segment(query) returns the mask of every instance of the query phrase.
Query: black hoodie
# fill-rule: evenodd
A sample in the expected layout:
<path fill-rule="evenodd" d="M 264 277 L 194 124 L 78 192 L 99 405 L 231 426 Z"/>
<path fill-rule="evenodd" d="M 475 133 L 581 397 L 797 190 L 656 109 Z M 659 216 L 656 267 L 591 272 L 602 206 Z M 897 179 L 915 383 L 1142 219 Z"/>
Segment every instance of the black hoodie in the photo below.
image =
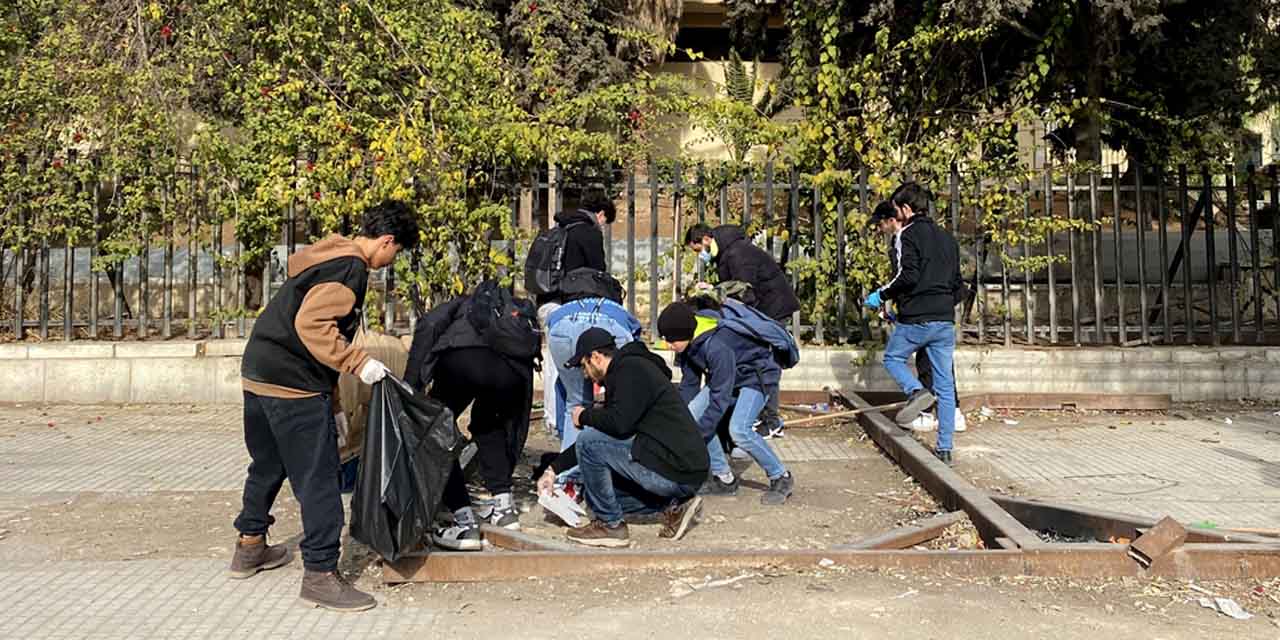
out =
<path fill-rule="evenodd" d="M 689 486 L 699 486 L 706 478 L 709 468 L 709 458 L 706 445 L 688 409 L 671 381 L 671 371 L 662 358 L 649 351 L 643 342 L 633 341 L 623 346 L 612 359 L 604 381 L 606 391 L 604 407 L 584 409 L 579 422 L 620 440 L 634 437 L 631 452 L 632 458 L 645 467 L 674 482 Z M 574 448 L 569 448 L 552 467 L 561 472 L 577 463 Z"/>
<path fill-rule="evenodd" d="M 911 324 L 930 322 L 954 322 L 954 307 L 961 298 L 964 287 L 959 268 L 959 249 L 954 237 L 925 214 L 916 214 L 894 238 L 894 247 L 890 250 L 897 255 L 897 263 L 893 279 L 879 290 L 883 300 L 897 302 L 898 323 Z"/>
<path fill-rule="evenodd" d="M 734 280 L 746 282 L 752 287 L 744 303 L 752 306 L 779 322 L 786 322 L 799 307 L 799 303 L 785 273 L 778 264 L 768 253 L 751 243 L 741 228 L 735 225 L 723 225 L 712 230 L 711 234 L 719 250 L 714 259 L 720 283 Z"/>

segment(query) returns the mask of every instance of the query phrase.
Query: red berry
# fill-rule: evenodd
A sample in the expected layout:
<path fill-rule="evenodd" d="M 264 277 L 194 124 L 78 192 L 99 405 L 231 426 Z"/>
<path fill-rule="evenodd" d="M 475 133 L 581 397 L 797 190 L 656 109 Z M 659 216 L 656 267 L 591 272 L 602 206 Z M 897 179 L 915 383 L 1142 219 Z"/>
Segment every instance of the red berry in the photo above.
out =
<path fill-rule="evenodd" d="M 315 167 L 314 163 L 310 161 L 309 160 L 306 164 L 306 170 L 309 172 L 314 171 Z"/>
<path fill-rule="evenodd" d="M 312 195 L 315 200 L 321 200 L 322 196 L 321 192 L 317 190 L 318 191 L 314 191 Z"/>
<path fill-rule="evenodd" d="M 172 28 L 166 24 L 160 29 L 160 34 L 164 39 L 168 39 L 172 36 L 173 32 Z"/>
<path fill-rule="evenodd" d="M 537 2 L 531 2 L 528 9 L 530 13 L 536 12 L 538 6 Z"/>
<path fill-rule="evenodd" d="M 62 168 L 63 167 L 63 163 L 61 159 L 55 159 L 52 163 L 53 168 L 58 169 Z M 52 423 L 49 425 L 52 426 Z"/>

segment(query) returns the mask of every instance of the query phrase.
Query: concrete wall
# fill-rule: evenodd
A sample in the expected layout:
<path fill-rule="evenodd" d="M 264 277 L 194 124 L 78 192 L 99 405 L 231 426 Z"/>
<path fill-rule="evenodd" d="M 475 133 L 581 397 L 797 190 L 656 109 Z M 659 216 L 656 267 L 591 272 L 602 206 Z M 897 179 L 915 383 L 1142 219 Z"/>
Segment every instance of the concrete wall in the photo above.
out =
<path fill-rule="evenodd" d="M 1177 401 L 1224 400 L 1280 396 L 1280 348 L 1227 347 L 1221 348 L 1184 347 L 1150 348 L 1029 349 L 961 348 L 956 355 L 960 392 L 1168 393 Z M 0 403 L 83 403 L 236 404 L 241 401 L 239 366 L 244 340 L 227 340 L 203 342 L 0 344 Z M 784 375 L 783 388 L 813 390 L 829 386 L 851 390 L 891 390 L 895 388 L 880 364 L 880 353 L 849 349 L 807 348 L 801 364 Z"/>

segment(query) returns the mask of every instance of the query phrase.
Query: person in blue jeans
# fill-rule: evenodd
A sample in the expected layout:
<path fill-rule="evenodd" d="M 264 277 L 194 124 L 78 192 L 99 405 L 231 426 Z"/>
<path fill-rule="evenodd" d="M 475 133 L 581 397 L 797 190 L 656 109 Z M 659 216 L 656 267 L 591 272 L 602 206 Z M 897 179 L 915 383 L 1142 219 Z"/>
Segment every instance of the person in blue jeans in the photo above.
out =
<path fill-rule="evenodd" d="M 732 495 L 737 493 L 738 484 L 716 434 L 717 426 L 726 414 L 730 415 L 729 429 L 732 439 L 766 472 L 770 486 L 761 499 L 762 504 L 777 505 L 784 504 L 793 491 L 794 479 L 766 441 L 753 427 L 771 392 L 779 383 L 781 370 L 768 347 L 731 330 L 718 328 L 720 315 L 711 308 L 695 313 L 693 306 L 677 301 L 664 309 L 658 320 L 658 332 L 676 353 L 676 364 L 681 367 L 682 377 L 679 390 L 708 445 L 711 475 L 701 493 L 715 495 Z"/>
<path fill-rule="evenodd" d="M 939 425 L 935 456 L 951 465 L 956 403 L 953 361 L 955 342 L 954 307 L 963 287 L 959 266 L 959 247 L 954 237 L 935 223 L 927 214 L 931 193 L 918 183 L 905 183 L 894 192 L 890 199 L 902 225 L 894 238 L 894 249 L 898 257 L 897 267 L 891 281 L 865 297 L 864 306 L 877 310 L 887 301 L 894 301 L 898 309 L 897 324 L 885 349 L 884 366 L 908 398 L 907 403 L 895 418 L 900 425 L 908 425 L 925 410 L 937 403 Z M 907 359 L 922 348 L 927 352 L 932 369 L 934 394 L 924 387 L 907 364 Z"/>
<path fill-rule="evenodd" d="M 549 349 L 557 373 L 554 406 L 559 413 L 557 423 L 561 438 L 561 452 L 573 446 L 580 433 L 570 418 L 574 407 L 591 405 L 593 400 L 593 383 L 584 373 L 582 368 L 568 365 L 574 354 L 578 337 L 593 327 L 603 329 L 613 337 L 617 348 L 638 339 L 643 327 L 621 304 L 603 297 L 589 297 L 565 303 L 548 316 L 547 332 Z M 560 477 L 561 482 L 577 479 L 576 470 L 568 469 Z"/>
<path fill-rule="evenodd" d="M 569 530 L 566 537 L 580 544 L 601 547 L 625 547 L 631 545 L 625 514 L 658 513 L 664 525 L 659 536 L 679 540 L 694 522 L 702 500 L 696 492 L 705 479 L 709 468 L 706 444 L 671 380 L 671 371 L 662 358 L 650 352 L 642 341 L 633 341 L 617 349 L 614 336 L 597 326 L 584 332 L 577 341 L 574 353 L 565 363 L 572 368 L 582 367 L 587 377 L 606 386 L 604 406 L 576 407 L 571 412 L 572 424 L 583 428 L 574 446 L 565 450 L 538 479 L 537 488 L 541 495 L 553 490 L 558 471 L 576 466 L 580 468 L 587 502 L 595 519 L 586 525 Z"/>

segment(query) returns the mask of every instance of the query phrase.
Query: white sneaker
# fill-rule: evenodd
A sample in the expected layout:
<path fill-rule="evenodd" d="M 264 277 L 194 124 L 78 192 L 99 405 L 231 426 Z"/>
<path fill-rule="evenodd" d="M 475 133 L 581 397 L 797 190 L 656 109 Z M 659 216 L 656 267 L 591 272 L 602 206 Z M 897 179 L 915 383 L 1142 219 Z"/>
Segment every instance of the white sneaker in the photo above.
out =
<path fill-rule="evenodd" d="M 967 425 L 965 416 L 958 408 L 955 413 L 954 426 L 954 432 L 963 432 L 967 430 Z"/>
<path fill-rule="evenodd" d="M 934 431 L 938 426 L 938 419 L 931 413 L 923 412 L 908 424 L 910 430 L 923 432 Z"/>
<path fill-rule="evenodd" d="M 480 551 L 483 547 L 481 534 L 478 525 L 474 524 L 462 525 L 456 524 L 448 527 L 440 528 L 433 532 L 431 536 L 432 542 L 440 547 L 457 551 Z"/>

